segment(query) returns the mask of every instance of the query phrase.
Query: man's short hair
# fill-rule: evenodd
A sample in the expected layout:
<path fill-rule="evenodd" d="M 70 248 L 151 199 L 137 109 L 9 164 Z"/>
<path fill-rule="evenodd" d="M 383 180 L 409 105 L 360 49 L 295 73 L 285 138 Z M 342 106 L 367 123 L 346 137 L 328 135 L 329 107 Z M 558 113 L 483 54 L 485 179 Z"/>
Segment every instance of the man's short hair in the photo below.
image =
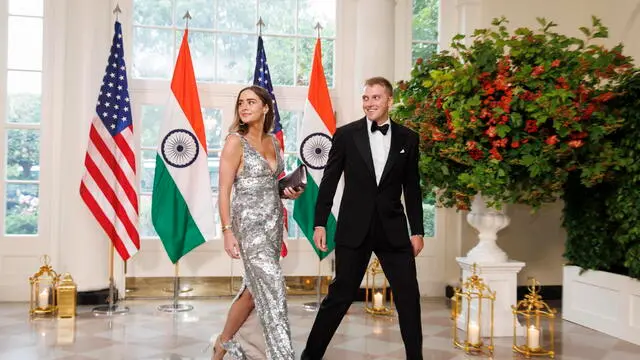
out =
<path fill-rule="evenodd" d="M 389 80 L 383 77 L 374 77 L 367 79 L 364 84 L 366 86 L 380 85 L 380 86 L 384 87 L 390 97 L 393 97 L 393 87 Z"/>

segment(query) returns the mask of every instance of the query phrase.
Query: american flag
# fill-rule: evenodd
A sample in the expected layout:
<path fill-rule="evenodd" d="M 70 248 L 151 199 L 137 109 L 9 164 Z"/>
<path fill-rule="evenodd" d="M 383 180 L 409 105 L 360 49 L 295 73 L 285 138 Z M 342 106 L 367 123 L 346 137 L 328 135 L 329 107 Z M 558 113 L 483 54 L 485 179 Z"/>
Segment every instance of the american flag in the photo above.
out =
<path fill-rule="evenodd" d="M 278 140 L 281 148 L 281 155 L 284 155 L 284 140 L 281 121 L 275 96 L 273 93 L 273 88 L 268 65 L 262 37 L 258 35 L 258 43 L 254 75 L 253 84 L 260 86 L 267 90 L 272 97 L 274 110 L 274 124 L 273 133 Z M 284 208 L 284 219 L 285 229 L 288 229 L 288 216 L 286 208 Z M 284 242 L 283 243 L 281 254 L 283 257 L 287 255 L 287 248 Z M 279 178 L 286 176 L 284 172 L 279 175 Z"/>
<path fill-rule="evenodd" d="M 116 20 L 112 44 L 96 107 L 96 112 L 91 123 L 88 146 L 85 158 L 85 173 L 80 184 L 80 195 L 91 212 L 111 240 L 114 247 L 123 260 L 127 260 L 139 250 L 140 246 L 138 228 L 138 203 L 135 183 L 136 175 L 135 154 L 133 148 L 133 127 L 124 56 L 121 24 Z"/>

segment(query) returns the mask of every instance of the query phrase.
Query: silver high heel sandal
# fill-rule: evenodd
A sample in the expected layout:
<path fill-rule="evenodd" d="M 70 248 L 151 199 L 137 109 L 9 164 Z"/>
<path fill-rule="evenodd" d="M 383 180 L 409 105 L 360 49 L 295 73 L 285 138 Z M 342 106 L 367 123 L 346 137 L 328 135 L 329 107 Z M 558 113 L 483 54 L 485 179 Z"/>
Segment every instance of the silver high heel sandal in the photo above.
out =
<path fill-rule="evenodd" d="M 216 352 L 216 345 L 219 343 L 222 348 L 225 352 L 225 356 L 227 354 L 231 355 L 234 359 L 241 360 L 247 360 L 246 355 L 240 345 L 237 341 L 232 339 L 223 343 L 219 339 L 220 335 L 215 335 L 211 337 L 211 338 L 203 352 L 206 352 L 211 346 L 213 349 L 214 356 Z"/>

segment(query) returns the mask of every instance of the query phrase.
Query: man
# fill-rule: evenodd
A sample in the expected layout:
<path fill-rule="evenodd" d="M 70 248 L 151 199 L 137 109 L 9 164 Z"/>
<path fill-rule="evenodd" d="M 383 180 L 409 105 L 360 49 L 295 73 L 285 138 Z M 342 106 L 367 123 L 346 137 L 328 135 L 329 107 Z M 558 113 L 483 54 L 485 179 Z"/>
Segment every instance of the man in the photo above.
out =
<path fill-rule="evenodd" d="M 326 251 L 326 225 L 339 179 L 343 173 L 345 184 L 339 213 L 335 238 L 335 277 L 319 310 L 302 355 L 302 360 L 317 360 L 321 359 L 342 319 L 356 296 L 373 251 L 378 257 L 393 292 L 407 359 L 413 360 L 422 359 L 422 339 L 420 297 L 416 276 L 415 257 L 423 248 L 422 196 L 419 185 L 418 161 L 419 155 L 419 139 L 417 133 L 389 120 L 389 110 L 393 102 L 392 87 L 389 81 L 380 76 L 366 80 L 361 102 L 366 117 L 336 129 L 320 187 L 315 210 L 315 222 L 314 241 L 317 247 Z M 407 214 L 406 218 L 401 201 L 403 191 Z M 407 217 L 410 228 L 410 233 L 407 227 Z"/>

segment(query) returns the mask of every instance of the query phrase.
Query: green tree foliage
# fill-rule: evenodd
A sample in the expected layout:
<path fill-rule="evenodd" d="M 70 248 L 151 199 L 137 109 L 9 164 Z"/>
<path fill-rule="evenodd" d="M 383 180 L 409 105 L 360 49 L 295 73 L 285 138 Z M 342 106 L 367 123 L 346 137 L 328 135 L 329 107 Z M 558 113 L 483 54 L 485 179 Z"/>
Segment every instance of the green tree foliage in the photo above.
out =
<path fill-rule="evenodd" d="M 412 24 L 413 34 L 413 40 L 423 40 L 438 41 L 438 22 L 439 0 L 413 0 L 413 20 Z"/>
<path fill-rule="evenodd" d="M 7 179 L 33 180 L 37 178 L 37 174 L 32 174 L 32 168 L 39 163 L 39 159 L 40 135 L 38 130 L 7 130 L 7 160 L 8 170 Z M 8 111 L 7 122 L 11 123 L 36 124 L 40 122 L 41 114 L 41 109 L 40 96 L 32 94 L 12 94 L 9 98 L 9 107 Z"/>
<path fill-rule="evenodd" d="M 135 27 L 133 43 L 133 76 L 143 78 L 170 79 L 182 32 L 173 33 L 171 27 L 184 28 L 186 22 L 181 18 L 188 9 L 192 17 L 189 23 L 190 33 L 190 47 L 198 81 L 245 84 L 252 82 L 257 42 L 257 21 L 260 16 L 265 23 L 263 35 L 273 83 L 277 86 L 307 86 L 316 34 L 315 25 L 318 21 L 324 28 L 321 33 L 322 37 L 335 37 L 335 7 L 320 5 L 305 0 L 261 1 L 259 9 L 257 0 L 134 0 L 134 25 L 167 27 L 155 28 Z M 333 86 L 334 50 L 334 41 L 326 38 L 323 42 L 323 62 L 329 86 Z M 171 10 L 175 4 L 175 13 Z"/>
<path fill-rule="evenodd" d="M 428 59 L 438 51 L 438 45 L 434 43 L 425 43 L 419 41 L 429 41 L 434 42 L 438 40 L 438 28 L 439 0 L 413 0 L 413 7 L 412 34 L 414 43 L 412 45 L 412 60 L 414 61 L 419 58 Z"/>
<path fill-rule="evenodd" d="M 615 173 L 605 182 L 592 189 L 586 189 L 574 175 L 567 184 L 564 199 L 565 204 L 563 225 L 567 231 L 566 249 L 564 255 L 570 263 L 586 269 L 600 270 L 618 273 L 640 279 L 640 212 L 637 207 L 640 202 L 640 164 L 637 160 L 637 155 L 640 151 L 640 112 L 640 70 L 636 70 L 625 78 L 619 90 L 622 95 L 614 100 L 614 107 L 622 109 L 621 114 L 625 120 L 621 129 L 609 136 L 621 153 L 627 165 L 616 168 Z"/>
<path fill-rule="evenodd" d="M 8 129 L 6 133 L 7 146 L 6 155 L 7 172 L 6 176 L 8 180 L 36 180 L 40 177 L 38 171 L 40 148 L 40 131 L 36 129 Z M 37 234 L 37 228 L 39 195 L 38 194 L 38 184 L 7 184 L 6 191 L 5 234 Z M 39 124 L 41 117 L 41 102 L 39 94 L 11 94 L 8 99 L 7 122 L 15 124 Z"/>

